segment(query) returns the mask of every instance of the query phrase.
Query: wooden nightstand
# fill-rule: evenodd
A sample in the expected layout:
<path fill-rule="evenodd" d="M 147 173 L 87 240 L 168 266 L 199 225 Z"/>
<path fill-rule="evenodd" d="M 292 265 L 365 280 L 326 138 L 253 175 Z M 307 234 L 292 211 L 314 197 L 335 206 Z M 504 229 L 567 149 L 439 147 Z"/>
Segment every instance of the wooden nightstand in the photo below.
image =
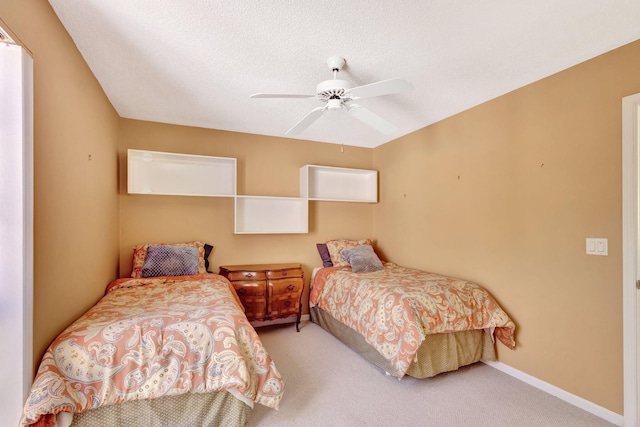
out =
<path fill-rule="evenodd" d="M 269 321 L 277 319 L 283 319 L 295 316 L 296 329 L 299 333 L 299 325 L 302 311 L 301 300 L 304 287 L 304 275 L 300 264 L 292 263 L 285 264 L 264 264 L 220 266 L 220 274 L 228 279 L 233 285 L 236 292 L 244 307 L 246 316 L 254 326 L 260 326 L 259 322 Z"/>

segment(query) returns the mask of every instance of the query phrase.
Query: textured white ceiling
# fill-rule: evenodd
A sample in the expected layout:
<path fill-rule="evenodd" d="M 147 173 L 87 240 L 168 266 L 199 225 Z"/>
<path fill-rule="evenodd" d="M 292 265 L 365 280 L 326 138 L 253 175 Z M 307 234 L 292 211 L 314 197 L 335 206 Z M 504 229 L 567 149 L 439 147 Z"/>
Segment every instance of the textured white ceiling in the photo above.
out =
<path fill-rule="evenodd" d="M 640 38 L 640 0 L 399 0 L 395 1 L 341 0 L 273 0 L 251 1 L 188 0 L 48 0 L 121 117 L 127 118 L 283 137 L 286 131 L 321 102 L 313 99 L 249 99 L 256 92 L 315 94 L 316 84 L 333 76 L 325 61 L 334 54 L 344 57 L 348 63 L 338 77 L 362 85 L 399 76 L 413 83 L 414 91 L 366 99 L 357 102 L 400 127 L 399 133 L 384 136 L 346 113 L 325 114 L 295 138 L 372 148 Z"/>

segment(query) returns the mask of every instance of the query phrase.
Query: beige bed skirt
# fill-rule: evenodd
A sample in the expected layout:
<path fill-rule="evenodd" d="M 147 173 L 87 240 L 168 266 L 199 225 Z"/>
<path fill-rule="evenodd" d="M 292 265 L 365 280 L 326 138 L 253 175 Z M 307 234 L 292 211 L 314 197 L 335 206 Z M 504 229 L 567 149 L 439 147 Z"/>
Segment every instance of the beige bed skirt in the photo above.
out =
<path fill-rule="evenodd" d="M 417 358 L 410 366 L 405 374 L 417 378 L 424 378 L 431 377 L 443 372 L 452 371 L 464 366 L 483 360 L 495 360 L 495 347 L 490 335 L 479 330 L 450 333 L 428 335 L 418 349 Z M 387 360 L 365 340 L 363 336 L 335 319 L 326 312 L 315 305 L 310 311 L 311 320 L 339 339 L 349 347 L 380 368 L 392 375 L 398 376 Z"/>
<path fill-rule="evenodd" d="M 191 427 L 196 426 L 219 427 L 242 427 L 248 422 L 251 409 L 249 406 L 226 391 L 210 393 L 189 393 L 156 399 L 131 401 L 120 404 L 103 407 L 74 415 L 71 427 L 103 427 L 107 426 L 138 427 L 142 426 L 157 427 Z"/>

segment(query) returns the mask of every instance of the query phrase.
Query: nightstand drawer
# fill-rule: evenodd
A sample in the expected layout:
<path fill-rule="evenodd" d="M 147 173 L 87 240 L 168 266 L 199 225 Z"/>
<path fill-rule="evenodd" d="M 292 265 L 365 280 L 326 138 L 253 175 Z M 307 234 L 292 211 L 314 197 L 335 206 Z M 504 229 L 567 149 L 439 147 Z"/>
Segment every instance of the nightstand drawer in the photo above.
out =
<path fill-rule="evenodd" d="M 297 268 L 292 269 L 272 270 L 267 272 L 267 279 L 279 279 L 293 277 L 302 278 L 302 270 Z"/>
<path fill-rule="evenodd" d="M 224 276 L 228 278 L 231 282 L 237 281 L 257 281 L 266 279 L 266 275 L 264 271 L 229 271 L 227 275 Z"/>
<path fill-rule="evenodd" d="M 264 282 L 252 282 L 248 281 L 246 282 L 232 282 L 237 294 L 241 299 L 246 297 L 253 296 L 253 297 L 266 295 L 266 288 Z"/>
<path fill-rule="evenodd" d="M 246 317 L 259 318 L 266 316 L 267 304 L 267 294 L 266 287 L 264 282 L 256 282 L 246 281 L 244 282 L 232 282 L 235 290 L 244 308 Z"/>
<path fill-rule="evenodd" d="M 290 313 L 297 313 L 300 307 L 299 298 L 299 293 L 294 295 L 279 295 L 269 300 L 269 313 L 273 315 L 280 315 Z"/>
<path fill-rule="evenodd" d="M 269 295 L 293 294 L 300 295 L 302 291 L 304 283 L 302 278 L 293 278 L 289 279 L 270 280 L 268 281 Z"/>
<path fill-rule="evenodd" d="M 254 299 L 252 298 L 248 300 L 241 300 L 245 311 L 245 315 L 254 319 L 260 319 L 265 317 L 267 312 L 266 310 L 267 306 L 266 302 L 266 298 L 258 299 Z"/>

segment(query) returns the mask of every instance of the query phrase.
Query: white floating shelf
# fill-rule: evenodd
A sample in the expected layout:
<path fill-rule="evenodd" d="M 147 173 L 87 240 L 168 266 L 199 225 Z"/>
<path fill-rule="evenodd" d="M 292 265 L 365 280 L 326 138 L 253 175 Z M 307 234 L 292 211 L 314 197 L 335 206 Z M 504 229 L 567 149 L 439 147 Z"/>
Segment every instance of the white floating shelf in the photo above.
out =
<path fill-rule="evenodd" d="M 133 194 L 222 197 L 234 197 L 234 234 L 281 234 L 308 233 L 308 200 L 376 203 L 378 190 L 378 173 L 374 170 L 344 168 L 328 166 L 306 165 L 300 168 L 300 197 L 279 197 L 238 195 L 236 186 L 237 172 L 237 159 L 231 158 L 129 149 L 128 154 L 128 193 Z"/>
<path fill-rule="evenodd" d="M 235 219 L 234 234 L 265 234 L 308 233 L 308 200 L 301 198 L 254 196 L 240 196 L 235 197 Z"/>
<path fill-rule="evenodd" d="M 377 203 L 378 179 L 377 171 L 373 170 L 355 169 L 313 165 L 306 165 L 300 168 L 300 196 L 312 200 L 358 202 L 373 203 Z"/>
<path fill-rule="evenodd" d="M 128 193 L 135 194 L 232 197 L 236 195 L 236 158 L 231 158 L 182 154 L 129 149 L 128 154 Z"/>

